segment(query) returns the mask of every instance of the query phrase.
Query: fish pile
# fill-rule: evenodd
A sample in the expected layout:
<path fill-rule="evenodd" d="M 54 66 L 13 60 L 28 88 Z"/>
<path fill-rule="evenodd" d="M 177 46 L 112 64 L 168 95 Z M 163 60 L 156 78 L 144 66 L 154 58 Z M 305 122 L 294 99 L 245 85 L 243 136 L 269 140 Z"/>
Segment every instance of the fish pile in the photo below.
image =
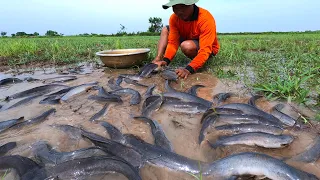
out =
<path fill-rule="evenodd" d="M 301 124 L 291 117 L 282 112 L 283 105 L 279 104 L 273 107 L 270 113 L 264 111 L 255 105 L 255 101 L 263 96 L 253 96 L 248 103 L 223 103 L 233 94 L 229 93 L 221 93 L 214 96 L 212 102 L 197 96 L 197 89 L 206 87 L 202 85 L 195 85 L 184 92 L 176 90 L 169 85 L 179 80 L 173 70 L 156 71 L 157 65 L 151 63 L 146 65 L 136 74 L 120 74 L 116 79 L 112 78 L 107 82 L 108 89 L 97 82 L 91 82 L 70 87 L 56 82 L 62 82 L 55 79 L 50 79 L 50 83 L 11 95 L 5 98 L 7 104 L 3 104 L 0 110 L 4 111 L 21 106 L 40 97 L 39 104 L 57 105 L 67 103 L 70 99 L 90 90 L 97 91 L 96 95 L 88 95 L 88 100 L 95 101 L 103 104 L 102 109 L 95 113 L 88 121 L 99 125 L 105 129 L 108 134 L 108 138 L 89 131 L 85 127 L 62 124 L 52 124 L 51 127 L 68 134 L 92 142 L 92 147 L 84 148 L 69 152 L 62 152 L 55 149 L 46 141 L 36 141 L 31 146 L 33 158 L 16 155 L 5 155 L 17 146 L 16 142 L 8 142 L 0 147 L 0 169 L 15 169 L 20 179 L 32 180 L 41 179 L 81 179 L 113 172 L 120 173 L 130 180 L 141 180 L 140 169 L 148 164 L 190 174 L 207 176 L 216 179 L 235 179 L 242 176 L 248 175 L 280 180 L 285 179 L 299 180 L 304 179 L 319 179 L 314 175 L 286 164 L 283 160 L 258 152 L 248 152 L 236 153 L 212 162 L 204 162 L 177 154 L 158 121 L 152 118 L 152 113 L 162 108 L 168 111 L 193 114 L 202 114 L 199 124 L 201 128 L 197 143 L 202 144 L 206 140 L 213 149 L 222 148 L 233 145 L 257 147 L 277 149 L 289 146 L 295 139 L 293 135 L 284 133 L 285 129 L 295 127 L 300 128 Z M 112 124 L 98 119 L 105 114 L 112 103 L 123 104 L 123 96 L 130 96 L 129 105 L 134 106 L 142 105 L 140 115 L 132 116 L 132 120 L 149 124 L 155 142 L 151 144 L 133 134 L 125 134 Z M 11 130 L 34 126 L 45 121 L 49 116 L 57 111 L 54 107 L 27 120 L 23 117 L 0 122 L 0 133 Z M 316 162 L 320 156 L 320 135 L 305 151 L 290 159 L 302 162 Z M 139 82 L 144 79 L 152 77 L 153 74 L 159 74 L 165 81 L 165 92 L 154 94 L 155 84 L 147 85 Z M 214 131 L 229 133 L 229 136 L 221 136 L 215 141 L 207 140 L 209 127 L 213 127 Z M 146 92 L 143 97 L 137 90 L 131 88 L 124 88 L 120 85 L 124 83 L 146 88 Z M 16 99 L 23 99 L 12 105 L 8 106 L 9 102 Z M 4 80 L 0 82 L 11 82 L 11 80 Z"/>
<path fill-rule="evenodd" d="M 276 105 L 273 109 L 271 114 L 259 109 L 255 104 L 256 99 L 263 97 L 261 96 L 252 96 L 247 104 L 236 103 L 230 104 L 226 104 L 215 107 L 217 108 L 238 110 L 240 112 L 234 112 L 233 114 L 227 113 L 216 113 L 214 109 L 210 109 L 205 113 L 201 120 L 202 126 L 199 137 L 199 145 L 204 139 L 204 134 L 207 128 L 212 125 L 215 126 L 215 130 L 220 131 L 227 131 L 233 134 L 230 136 L 222 136 L 214 143 L 209 142 L 212 147 L 214 148 L 231 145 L 240 145 L 257 146 L 267 148 L 282 148 L 288 146 L 294 141 L 294 137 L 291 135 L 283 134 L 284 128 L 296 126 L 301 126 L 296 121 L 296 120 L 283 113 L 277 108 L 280 105 Z M 272 114 L 281 114 L 281 116 L 275 116 Z M 219 126 L 214 125 L 219 123 Z"/>

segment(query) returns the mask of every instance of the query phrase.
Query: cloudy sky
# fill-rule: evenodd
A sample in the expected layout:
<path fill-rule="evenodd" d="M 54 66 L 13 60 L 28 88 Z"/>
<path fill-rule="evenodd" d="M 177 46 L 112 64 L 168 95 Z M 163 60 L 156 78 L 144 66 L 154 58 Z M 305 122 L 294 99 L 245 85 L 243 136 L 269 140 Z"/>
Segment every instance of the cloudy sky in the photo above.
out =
<path fill-rule="evenodd" d="M 53 30 L 66 35 L 71 35 L 83 33 L 100 33 L 105 34 L 116 33 L 120 28 L 121 23 L 127 28 L 127 32 L 146 31 L 149 25 L 148 21 L 149 17 L 161 17 L 164 24 L 167 24 L 169 18 L 172 13 L 172 9 L 164 10 L 160 6 L 170 0 L 67 0 L 0 0 L 0 31 L 5 31 L 9 34 L 21 31 L 29 33 L 38 32 L 43 35 L 47 30 Z M 274 31 L 293 31 L 320 30 L 320 0 L 200 0 L 197 5 L 210 11 L 216 19 L 217 29 L 218 32 L 251 32 Z"/>

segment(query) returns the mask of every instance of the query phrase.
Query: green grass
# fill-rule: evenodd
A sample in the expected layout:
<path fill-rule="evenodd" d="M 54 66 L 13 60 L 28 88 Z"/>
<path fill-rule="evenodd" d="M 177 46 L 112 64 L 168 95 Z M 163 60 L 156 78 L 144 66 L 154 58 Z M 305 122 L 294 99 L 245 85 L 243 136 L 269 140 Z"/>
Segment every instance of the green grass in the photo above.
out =
<path fill-rule="evenodd" d="M 320 33 L 287 33 L 289 34 L 235 35 L 222 35 L 218 37 L 221 47 L 219 54 L 211 60 L 206 63 L 206 67 L 215 75 L 220 78 L 226 78 L 235 80 L 239 80 L 245 83 L 247 87 L 252 87 L 252 91 L 258 93 L 264 93 L 267 97 L 275 99 L 281 99 L 301 103 L 305 103 L 312 99 L 316 101 L 318 107 L 320 103 Z M 124 48 L 150 48 L 151 50 L 149 57 L 145 62 L 149 62 L 156 56 L 158 36 L 134 36 L 132 37 L 69 37 L 47 38 L 0 38 L 0 55 L 1 65 L 7 65 L 11 67 L 33 63 L 49 63 L 52 65 L 58 65 L 97 60 L 95 53 L 102 50 Z M 171 66 L 185 66 L 190 61 L 179 50 L 177 54 L 176 59 L 172 62 Z"/>
<path fill-rule="evenodd" d="M 4 180 L 7 175 L 7 171 L 8 171 L 7 169 L 1 178 L 3 180 Z"/>
<path fill-rule="evenodd" d="M 196 179 L 197 180 L 202 180 L 203 178 L 201 164 L 198 160 L 198 166 L 200 171 L 198 175 L 193 174 L 191 173 L 187 173 Z"/>

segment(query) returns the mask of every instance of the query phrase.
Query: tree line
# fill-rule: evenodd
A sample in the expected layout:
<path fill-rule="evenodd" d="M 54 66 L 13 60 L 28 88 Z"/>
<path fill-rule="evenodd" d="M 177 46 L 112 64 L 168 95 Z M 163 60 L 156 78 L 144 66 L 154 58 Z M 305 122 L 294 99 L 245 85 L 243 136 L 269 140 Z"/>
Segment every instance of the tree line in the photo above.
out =
<path fill-rule="evenodd" d="M 161 30 L 163 26 L 162 19 L 158 17 L 150 17 L 149 20 L 150 25 L 147 31 L 145 32 L 133 32 L 129 33 L 126 29 L 127 29 L 124 25 L 120 24 L 120 29 L 117 33 L 113 34 L 107 34 L 85 33 L 77 35 L 74 36 L 94 36 L 98 37 L 115 36 L 156 36 L 160 35 Z M 31 33 L 31 34 L 24 32 L 18 32 L 14 34 L 11 34 L 11 37 L 38 37 L 41 35 L 37 32 Z M 52 30 L 48 30 L 45 34 L 44 36 L 47 37 L 56 37 L 63 36 L 63 34 L 57 32 Z M 1 34 L 2 37 L 6 37 L 7 36 L 7 32 L 2 31 Z"/>
<path fill-rule="evenodd" d="M 150 26 L 149 26 L 147 31 L 143 32 L 127 32 L 127 28 L 124 25 L 120 24 L 120 28 L 117 33 L 107 34 L 85 33 L 76 35 L 74 36 L 94 37 L 98 37 L 119 36 L 159 36 L 161 31 L 163 27 L 162 19 L 159 17 L 151 17 L 150 16 L 149 21 Z M 57 37 L 64 36 L 63 34 L 52 30 L 48 30 L 45 34 L 44 36 L 40 36 L 39 32 L 35 32 L 31 34 L 29 34 L 25 32 L 18 32 L 14 34 L 11 34 L 11 37 Z M 247 32 L 225 33 L 219 33 L 218 31 L 218 35 L 242 35 L 263 34 L 274 34 L 303 33 L 319 33 L 320 35 L 320 30 L 314 31 L 313 31 L 308 30 L 303 32 L 299 31 L 285 32 Z M 7 37 L 7 32 L 1 31 L 1 36 L 3 37 Z"/>

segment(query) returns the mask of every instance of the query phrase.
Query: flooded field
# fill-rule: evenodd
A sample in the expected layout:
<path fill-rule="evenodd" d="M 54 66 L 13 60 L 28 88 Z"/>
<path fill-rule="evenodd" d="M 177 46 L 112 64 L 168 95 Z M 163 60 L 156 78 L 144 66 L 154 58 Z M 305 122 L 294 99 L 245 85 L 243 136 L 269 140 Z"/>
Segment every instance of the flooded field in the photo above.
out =
<path fill-rule="evenodd" d="M 63 152 L 73 151 L 81 148 L 92 147 L 93 143 L 84 138 L 77 138 L 52 126 L 59 124 L 81 127 L 88 131 L 93 132 L 104 137 L 110 138 L 104 127 L 97 123 L 88 120 L 103 108 L 104 104 L 88 99 L 89 95 L 94 95 L 99 92 L 93 88 L 74 96 L 70 99 L 57 105 L 38 104 L 45 96 L 40 96 L 22 106 L 5 110 L 22 99 L 18 99 L 7 102 L 3 101 L 0 103 L 3 107 L 0 111 L 0 122 L 21 117 L 27 120 L 55 107 L 56 112 L 50 115 L 44 122 L 24 127 L 20 129 L 9 129 L 0 134 L 0 145 L 10 142 L 17 142 L 17 147 L 9 151 L 6 155 L 18 155 L 34 159 L 34 155 L 32 151 L 32 145 L 39 141 L 45 141 L 53 147 L 56 151 Z M 209 128 L 204 140 L 199 146 L 198 139 L 201 127 L 200 120 L 204 113 L 192 114 L 172 112 L 161 108 L 152 113 L 150 117 L 159 123 L 173 147 L 175 153 L 196 160 L 209 163 L 239 152 L 260 152 L 280 159 L 292 157 L 304 151 L 318 135 L 319 127 L 318 123 L 312 122 L 312 126 L 304 125 L 302 129 L 294 128 L 287 128 L 284 133 L 294 135 L 294 140 L 289 146 L 278 149 L 254 148 L 241 145 L 228 146 L 215 149 L 211 148 L 206 140 L 213 142 L 220 136 L 225 134 L 215 130 L 213 127 Z M 140 116 L 147 88 L 133 85 L 122 82 L 121 86 L 125 88 L 131 88 L 140 92 L 142 99 L 138 105 L 130 105 L 130 96 L 121 96 L 124 103 L 110 103 L 104 115 L 97 120 L 108 122 L 116 127 L 124 134 L 134 134 L 150 144 L 154 144 L 154 140 L 149 124 L 132 119 L 136 116 Z M 226 84 L 209 74 L 199 73 L 191 76 L 186 80 L 180 80 L 176 83 L 172 82 L 170 86 L 179 91 L 185 91 L 194 85 L 201 84 L 206 86 L 198 89 L 198 96 L 211 102 L 214 95 L 220 93 L 231 92 L 235 94 L 222 104 L 235 103 L 247 103 L 251 96 L 242 85 L 234 83 Z M 74 86 L 97 81 L 99 86 L 103 86 L 108 91 L 112 91 L 108 87 L 108 80 L 117 78 L 119 74 L 136 74 L 135 70 L 88 69 L 87 73 L 76 75 L 78 79 L 62 83 L 54 83 L 69 86 Z M 193 176 L 185 172 L 180 172 L 148 164 L 140 169 L 140 174 L 143 180 L 194 180 Z M 4 99 L 12 94 L 46 84 L 47 82 L 38 81 L 30 82 L 25 81 L 1 87 L 0 92 L 0 99 Z M 287 160 L 286 163 L 296 168 L 313 174 L 320 178 L 320 160 L 314 163 L 304 163 Z M 138 82 L 148 86 L 155 84 L 154 94 L 165 92 L 165 80 L 158 74 L 153 74 L 152 77 L 144 79 Z M 61 76 L 55 73 L 51 74 L 45 74 L 41 71 L 34 74 L 23 74 L 16 77 L 20 78 L 29 77 L 40 79 L 46 79 Z M 267 112 L 279 102 L 270 102 L 263 98 L 257 101 L 257 106 Z M 87 179 L 109 179 L 120 180 L 127 178 L 119 173 L 111 173 L 104 176 L 92 177 Z M 290 106 L 286 105 L 283 112 L 296 119 L 300 116 L 293 110 Z M 19 179 L 15 171 L 4 172 L 4 179 Z M 313 112 L 304 109 L 302 113 L 313 116 Z M 0 79 L 10 77 L 10 74 L 0 74 Z M 209 176 L 202 179 L 213 179 Z"/>

